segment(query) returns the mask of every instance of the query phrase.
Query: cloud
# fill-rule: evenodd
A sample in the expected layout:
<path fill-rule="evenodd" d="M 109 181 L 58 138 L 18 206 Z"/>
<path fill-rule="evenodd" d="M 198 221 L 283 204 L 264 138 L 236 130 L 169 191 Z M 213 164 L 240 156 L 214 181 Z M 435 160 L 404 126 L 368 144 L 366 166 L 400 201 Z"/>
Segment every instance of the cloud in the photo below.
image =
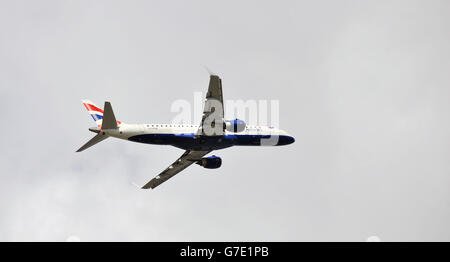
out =
<path fill-rule="evenodd" d="M 2 120 L 0 206 L 0 241 L 120 241 L 227 241 L 342 240 L 365 241 L 373 235 L 384 241 L 406 240 L 448 241 L 449 231 L 449 169 L 448 76 L 450 58 L 448 4 L 441 1 L 334 1 L 234 2 L 202 1 L 170 3 L 105 1 L 16 1 L 0 3 L 0 112 Z M 109 139 L 82 153 L 74 152 L 93 135 L 86 129 L 94 125 L 79 101 L 86 97 L 99 104 L 111 100 L 117 119 L 129 123 L 150 122 L 159 123 L 170 122 L 176 113 L 170 113 L 170 104 L 178 99 L 193 99 L 193 92 L 206 90 L 209 78 L 202 65 L 206 65 L 223 78 L 224 99 L 278 99 L 280 103 L 280 127 L 297 137 L 294 145 L 275 148 L 232 148 L 215 152 L 224 160 L 221 170 L 206 170 L 194 165 L 154 191 L 138 190 L 133 183 L 141 186 L 171 163 L 183 152 L 176 148 L 145 145 Z"/>

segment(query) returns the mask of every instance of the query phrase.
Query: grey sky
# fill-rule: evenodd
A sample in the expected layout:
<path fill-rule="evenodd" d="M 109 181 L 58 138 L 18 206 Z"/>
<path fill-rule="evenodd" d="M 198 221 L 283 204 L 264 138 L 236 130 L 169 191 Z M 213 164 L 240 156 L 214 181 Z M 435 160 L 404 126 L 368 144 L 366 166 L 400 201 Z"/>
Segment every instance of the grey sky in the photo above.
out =
<path fill-rule="evenodd" d="M 0 1 L 0 115 L 2 120 L 0 194 L 0 241 L 49 240 L 64 241 L 72 235 L 84 240 L 208 241 L 213 240 L 312 241 L 364 241 L 373 234 L 385 241 L 450 240 L 450 139 L 449 135 L 450 1 L 123 1 Z M 93 135 L 86 129 L 94 125 L 79 99 L 88 98 L 101 106 L 105 100 L 111 101 L 118 119 L 128 123 L 151 122 L 169 122 L 176 114 L 170 112 L 170 104 L 177 99 L 193 100 L 193 91 L 206 91 L 209 78 L 204 66 L 223 77 L 224 99 L 278 99 L 280 103 L 280 127 L 296 137 L 296 144 L 275 148 L 253 148 L 237 147 L 215 152 L 225 162 L 220 170 L 206 170 L 194 165 L 154 191 L 138 190 L 132 183 L 143 184 L 165 168 L 183 152 L 177 148 L 145 145 L 110 139 L 82 153 L 74 152 Z"/>

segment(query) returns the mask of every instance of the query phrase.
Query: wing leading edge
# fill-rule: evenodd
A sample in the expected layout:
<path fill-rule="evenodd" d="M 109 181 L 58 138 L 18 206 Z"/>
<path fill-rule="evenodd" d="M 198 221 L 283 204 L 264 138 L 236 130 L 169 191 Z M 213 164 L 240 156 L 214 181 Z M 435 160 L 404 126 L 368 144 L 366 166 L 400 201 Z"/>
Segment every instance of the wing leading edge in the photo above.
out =
<path fill-rule="evenodd" d="M 189 150 L 184 152 L 184 154 L 171 165 L 162 172 L 157 176 L 151 180 L 145 185 L 141 189 L 147 189 L 151 188 L 153 189 L 169 179 L 185 169 L 186 168 L 202 158 L 204 156 L 212 151 L 191 151 Z"/>

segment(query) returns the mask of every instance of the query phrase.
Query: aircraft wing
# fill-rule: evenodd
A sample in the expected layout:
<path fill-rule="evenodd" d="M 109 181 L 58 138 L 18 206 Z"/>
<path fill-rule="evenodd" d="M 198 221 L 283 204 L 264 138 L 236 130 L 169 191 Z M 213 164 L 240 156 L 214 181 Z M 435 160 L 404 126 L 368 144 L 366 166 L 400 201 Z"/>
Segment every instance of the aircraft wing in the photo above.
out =
<path fill-rule="evenodd" d="M 216 136 L 224 134 L 223 124 L 224 114 L 223 97 L 222 90 L 222 85 L 220 77 L 216 75 L 211 75 L 204 108 L 203 112 L 202 121 L 198 130 L 197 135 Z"/>
<path fill-rule="evenodd" d="M 187 150 L 182 156 L 166 169 L 141 188 L 145 189 L 154 188 L 166 181 L 186 168 L 200 159 L 207 154 L 212 151 L 193 151 Z"/>

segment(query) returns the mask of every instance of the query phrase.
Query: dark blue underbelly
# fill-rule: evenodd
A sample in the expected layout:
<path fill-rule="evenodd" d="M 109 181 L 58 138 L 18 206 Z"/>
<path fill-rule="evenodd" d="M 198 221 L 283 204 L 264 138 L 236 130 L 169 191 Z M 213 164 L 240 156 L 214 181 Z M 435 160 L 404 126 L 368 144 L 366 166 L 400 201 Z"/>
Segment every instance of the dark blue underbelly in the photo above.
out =
<path fill-rule="evenodd" d="M 259 146 L 262 144 L 266 143 L 266 145 L 284 145 L 292 143 L 293 138 L 285 136 L 274 137 L 273 140 L 269 140 L 270 136 L 254 135 L 237 135 L 215 136 L 203 136 L 197 137 L 193 134 L 143 134 L 128 138 L 128 140 L 141 143 L 161 145 L 171 145 L 186 150 L 216 150 L 230 147 L 235 145 L 244 146 Z"/>
<path fill-rule="evenodd" d="M 205 136 L 197 137 L 193 134 L 142 134 L 144 135 L 139 135 L 128 138 L 128 140 L 136 142 L 151 144 L 162 145 L 170 145 L 186 150 L 200 150 L 198 151 L 216 150 L 225 148 L 233 146 L 233 140 L 229 139 L 224 136 L 211 136 L 213 137 Z"/>

